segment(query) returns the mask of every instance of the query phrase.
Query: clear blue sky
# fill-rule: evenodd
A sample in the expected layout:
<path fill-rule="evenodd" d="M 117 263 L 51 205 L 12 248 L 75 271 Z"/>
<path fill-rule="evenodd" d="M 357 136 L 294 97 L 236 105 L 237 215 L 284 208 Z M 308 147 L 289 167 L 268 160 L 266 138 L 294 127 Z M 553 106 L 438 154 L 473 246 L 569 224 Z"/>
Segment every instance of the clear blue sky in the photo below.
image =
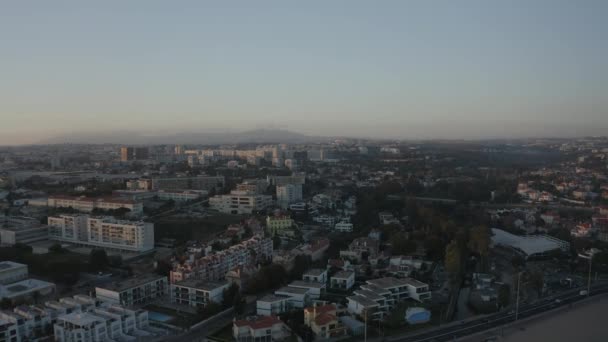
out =
<path fill-rule="evenodd" d="M 154 131 L 177 131 L 242 130 L 265 127 L 279 127 L 310 134 L 395 137 L 400 138 L 472 138 L 489 137 L 606 134 L 608 127 L 608 1 L 523 0 L 519 1 L 387 1 L 262 1 L 59 1 L 12 0 L 0 3 L 0 144 L 31 142 L 70 131 L 123 130 Z"/>

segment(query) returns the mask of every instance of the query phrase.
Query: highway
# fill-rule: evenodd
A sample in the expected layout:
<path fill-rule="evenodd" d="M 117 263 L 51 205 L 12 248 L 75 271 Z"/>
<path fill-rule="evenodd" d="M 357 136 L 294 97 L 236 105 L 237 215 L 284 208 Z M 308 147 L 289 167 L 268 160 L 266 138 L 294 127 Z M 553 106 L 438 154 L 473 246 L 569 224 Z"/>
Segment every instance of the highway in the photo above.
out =
<path fill-rule="evenodd" d="M 514 310 L 510 310 L 488 315 L 458 323 L 451 323 L 442 328 L 435 328 L 429 331 L 402 337 L 395 336 L 386 338 L 387 341 L 396 342 L 429 342 L 452 341 L 458 338 L 500 327 L 507 324 L 515 321 L 515 314 Z M 566 306 L 583 299 L 587 298 L 587 296 L 581 296 L 579 291 L 587 289 L 582 287 L 553 296 L 542 299 L 534 303 L 520 306 L 518 319 L 522 319 L 562 306 Z M 608 293 L 608 284 L 599 284 L 592 286 L 591 296 Z"/>

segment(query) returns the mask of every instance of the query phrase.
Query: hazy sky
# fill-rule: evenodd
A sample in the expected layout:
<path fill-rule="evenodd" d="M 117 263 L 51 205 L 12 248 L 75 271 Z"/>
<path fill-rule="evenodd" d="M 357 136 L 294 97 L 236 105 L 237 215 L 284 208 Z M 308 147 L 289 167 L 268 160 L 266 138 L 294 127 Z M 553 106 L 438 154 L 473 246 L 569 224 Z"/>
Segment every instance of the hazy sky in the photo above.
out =
<path fill-rule="evenodd" d="M 112 1 L 8 0 L 0 3 L 0 144 L 33 142 L 69 131 L 106 131 L 110 130 L 175 131 L 244 130 L 265 127 L 285 128 L 309 134 L 395 137 L 402 138 L 465 138 L 548 135 L 569 136 L 608 133 L 608 1 L 602 0 L 406 1 L 327 1 L 248 1 Z"/>

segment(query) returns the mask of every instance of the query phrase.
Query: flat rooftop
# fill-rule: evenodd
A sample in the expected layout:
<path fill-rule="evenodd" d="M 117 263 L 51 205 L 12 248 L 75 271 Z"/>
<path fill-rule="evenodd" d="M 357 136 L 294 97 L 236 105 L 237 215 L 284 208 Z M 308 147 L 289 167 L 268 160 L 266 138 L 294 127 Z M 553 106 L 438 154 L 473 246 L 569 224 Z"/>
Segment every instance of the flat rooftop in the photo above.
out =
<path fill-rule="evenodd" d="M 299 288 L 287 286 L 285 287 L 283 287 L 276 291 L 275 290 L 275 294 L 279 294 L 283 293 L 299 295 L 303 295 L 307 294 L 309 290 L 304 288 Z"/>
<path fill-rule="evenodd" d="M 109 284 L 95 287 L 98 288 L 113 291 L 120 292 L 152 282 L 162 279 L 167 279 L 166 277 L 157 275 L 147 275 L 145 276 L 135 277 L 115 282 Z"/>
<path fill-rule="evenodd" d="M 28 279 L 13 283 L 8 285 L 0 286 L 0 297 L 13 298 L 28 294 L 32 292 L 47 289 L 50 287 L 55 287 L 56 284 L 36 279 Z"/>
<path fill-rule="evenodd" d="M 285 296 L 281 296 L 272 294 L 269 294 L 259 299 L 258 301 L 265 302 L 275 302 L 285 300 L 289 298 L 290 297 Z"/>
<path fill-rule="evenodd" d="M 559 249 L 563 249 L 568 246 L 568 242 L 544 235 L 539 235 L 521 236 L 515 235 L 500 229 L 491 228 L 493 235 L 491 238 L 494 244 L 511 247 L 521 251 L 528 256 L 536 254 L 540 254 Z"/>
<path fill-rule="evenodd" d="M 175 283 L 176 286 L 180 286 L 184 287 L 193 288 L 205 291 L 212 291 L 212 290 L 231 285 L 227 282 L 213 281 L 206 281 L 195 279 L 188 279 Z"/>
<path fill-rule="evenodd" d="M 27 267 L 27 265 L 18 263 L 11 261 L 3 261 L 1 262 L 0 263 L 0 272 L 7 271 L 7 270 L 16 269 L 20 268 Z"/>
<path fill-rule="evenodd" d="M 330 278 L 333 278 L 346 279 L 354 275 L 354 272 L 352 271 L 340 271 L 336 273 Z"/>
<path fill-rule="evenodd" d="M 304 276 L 320 276 L 327 271 L 324 269 L 317 268 L 315 269 L 311 269 L 307 271 L 302 275 Z"/>
<path fill-rule="evenodd" d="M 326 287 L 327 286 L 323 283 L 309 282 L 298 280 L 292 282 L 287 286 L 290 287 L 294 287 L 313 288 L 317 288 L 321 289 Z"/>

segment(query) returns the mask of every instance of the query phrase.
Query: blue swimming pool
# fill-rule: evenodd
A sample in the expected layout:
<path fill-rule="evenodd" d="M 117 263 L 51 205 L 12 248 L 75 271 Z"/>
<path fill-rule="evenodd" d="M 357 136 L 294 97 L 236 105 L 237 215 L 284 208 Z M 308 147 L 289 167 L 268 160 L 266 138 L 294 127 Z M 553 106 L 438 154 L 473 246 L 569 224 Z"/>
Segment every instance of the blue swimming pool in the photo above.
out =
<path fill-rule="evenodd" d="M 174 317 L 161 313 L 152 311 L 148 311 L 148 316 L 150 320 L 158 321 L 159 322 L 166 322 L 171 321 Z"/>

